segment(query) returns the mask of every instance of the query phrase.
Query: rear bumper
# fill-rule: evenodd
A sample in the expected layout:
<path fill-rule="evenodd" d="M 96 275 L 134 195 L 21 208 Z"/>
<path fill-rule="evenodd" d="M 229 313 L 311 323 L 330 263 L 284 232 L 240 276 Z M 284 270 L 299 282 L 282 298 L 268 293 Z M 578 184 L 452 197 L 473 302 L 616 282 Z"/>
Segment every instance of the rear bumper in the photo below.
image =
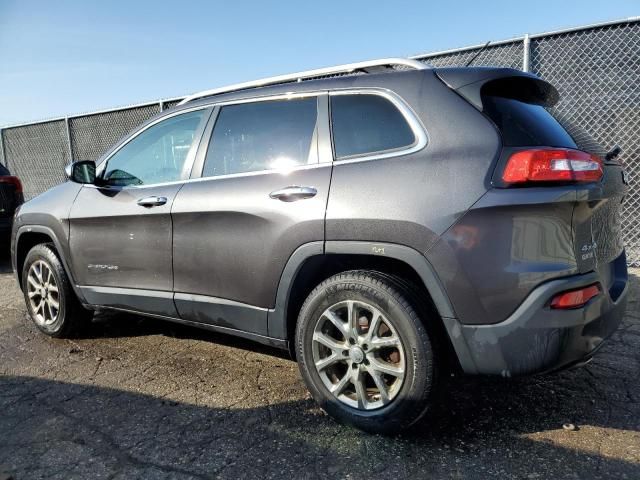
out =
<path fill-rule="evenodd" d="M 534 290 L 513 314 L 506 321 L 490 325 L 462 325 L 458 341 L 463 340 L 468 354 L 462 366 L 466 373 L 500 375 L 508 377 L 561 369 L 587 360 L 618 327 L 625 313 L 627 292 L 626 264 L 623 254 L 616 262 L 617 274 L 612 282 L 595 272 L 561 279 L 545 283 Z M 604 287 L 604 291 L 581 308 L 569 310 L 554 310 L 549 307 L 550 298 L 563 291 L 586 286 L 600 281 Z"/>

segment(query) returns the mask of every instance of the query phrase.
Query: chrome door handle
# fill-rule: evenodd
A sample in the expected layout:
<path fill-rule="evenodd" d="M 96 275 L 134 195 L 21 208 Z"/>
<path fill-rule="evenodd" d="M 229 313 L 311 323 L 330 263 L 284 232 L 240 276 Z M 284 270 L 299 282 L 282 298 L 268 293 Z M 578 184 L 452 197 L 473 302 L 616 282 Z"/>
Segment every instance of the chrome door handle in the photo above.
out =
<path fill-rule="evenodd" d="M 317 193 L 317 189 L 313 187 L 303 186 L 289 186 L 282 189 L 274 191 L 269 194 L 270 198 L 288 202 L 314 197 Z"/>
<path fill-rule="evenodd" d="M 159 196 L 152 196 L 148 197 L 145 197 L 138 200 L 137 204 L 148 208 L 150 207 L 163 205 L 167 203 L 167 198 Z"/>

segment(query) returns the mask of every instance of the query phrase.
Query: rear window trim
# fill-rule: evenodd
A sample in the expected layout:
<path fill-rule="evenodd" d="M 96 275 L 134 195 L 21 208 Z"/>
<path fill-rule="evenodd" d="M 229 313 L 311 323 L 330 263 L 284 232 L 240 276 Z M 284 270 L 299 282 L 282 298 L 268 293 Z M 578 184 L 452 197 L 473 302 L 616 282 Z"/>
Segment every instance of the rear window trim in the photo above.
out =
<path fill-rule="evenodd" d="M 413 110 L 401 97 L 391 90 L 379 88 L 346 88 L 348 89 L 333 90 L 329 91 L 329 97 L 341 95 L 376 95 L 384 98 L 391 102 L 394 107 L 399 111 L 409 126 L 413 134 L 415 139 L 413 143 L 409 145 L 397 148 L 365 153 L 342 157 L 336 157 L 333 135 L 333 125 L 330 126 L 331 143 L 333 159 L 333 164 L 342 164 L 384 159 L 408 155 L 421 150 L 428 145 L 429 139 L 426 130 L 418 117 Z M 331 121 L 331 114 L 329 111 L 329 121 Z"/>

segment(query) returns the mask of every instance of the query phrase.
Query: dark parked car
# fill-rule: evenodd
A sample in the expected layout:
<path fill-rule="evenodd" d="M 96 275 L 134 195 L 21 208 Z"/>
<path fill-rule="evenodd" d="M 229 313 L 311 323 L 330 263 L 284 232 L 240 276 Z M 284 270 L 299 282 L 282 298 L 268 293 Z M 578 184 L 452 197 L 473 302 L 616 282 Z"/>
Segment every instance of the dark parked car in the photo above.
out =
<path fill-rule="evenodd" d="M 16 208 L 23 203 L 23 192 L 22 185 L 18 177 L 12 175 L 8 169 L 0 163 L 0 250 L 8 249 L 10 242 L 13 219 Z"/>
<path fill-rule="evenodd" d="M 123 310 L 228 333 L 293 351 L 312 396 L 333 417 L 372 432 L 395 432 L 414 423 L 425 413 L 440 375 L 452 368 L 470 374 L 513 376 L 556 370 L 586 362 L 618 325 L 625 309 L 627 271 L 618 210 L 627 190 L 622 166 L 609 154 L 605 159 L 583 149 L 546 109 L 559 99 L 554 87 L 531 74 L 503 68 L 428 68 L 416 60 L 390 59 L 280 77 L 197 94 L 147 122 L 98 160 L 73 163 L 67 170 L 70 180 L 26 203 L 18 213 L 13 232 L 13 265 L 36 327 L 51 336 L 73 335 L 97 308 Z"/>

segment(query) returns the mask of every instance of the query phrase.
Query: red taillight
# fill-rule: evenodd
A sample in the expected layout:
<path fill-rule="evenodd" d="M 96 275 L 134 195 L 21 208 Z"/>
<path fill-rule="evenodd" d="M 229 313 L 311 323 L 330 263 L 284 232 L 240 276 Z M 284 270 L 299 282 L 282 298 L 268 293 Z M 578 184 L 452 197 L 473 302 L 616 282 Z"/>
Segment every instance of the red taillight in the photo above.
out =
<path fill-rule="evenodd" d="M 600 180 L 603 174 L 603 161 L 598 157 L 578 150 L 550 148 L 542 148 L 519 151 L 511 155 L 501 178 L 507 183 L 514 184 L 529 182 L 591 182 Z"/>
<path fill-rule="evenodd" d="M 567 291 L 559 294 L 554 297 L 551 302 L 551 308 L 556 309 L 571 309 L 581 307 L 600 293 L 600 288 L 599 284 L 594 284 L 580 289 Z"/>
<path fill-rule="evenodd" d="M 14 176 L 0 176 L 0 184 L 4 183 L 6 184 L 10 184 L 14 185 L 16 194 L 17 193 L 22 193 L 23 189 L 22 184 L 18 177 Z"/>

